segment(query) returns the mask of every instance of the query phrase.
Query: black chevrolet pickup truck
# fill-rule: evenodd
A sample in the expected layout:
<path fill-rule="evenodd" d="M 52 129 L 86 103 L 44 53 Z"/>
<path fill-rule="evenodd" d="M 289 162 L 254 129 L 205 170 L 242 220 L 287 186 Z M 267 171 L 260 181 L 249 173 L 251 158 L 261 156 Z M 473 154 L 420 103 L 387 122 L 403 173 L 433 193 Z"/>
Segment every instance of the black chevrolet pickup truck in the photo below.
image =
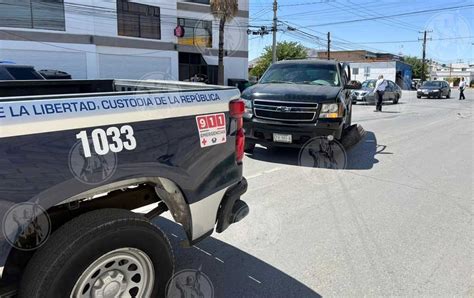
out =
<path fill-rule="evenodd" d="M 350 80 L 350 69 L 348 65 L 329 60 L 293 60 L 279 62 L 271 65 L 257 84 L 245 90 L 242 95 L 246 108 L 244 116 L 244 126 L 246 133 L 246 152 L 252 152 L 256 144 L 261 144 L 265 146 L 285 146 L 300 147 L 313 138 L 331 136 L 339 140 L 344 129 L 351 125 L 352 107 L 350 92 L 353 87 L 348 84 Z"/>

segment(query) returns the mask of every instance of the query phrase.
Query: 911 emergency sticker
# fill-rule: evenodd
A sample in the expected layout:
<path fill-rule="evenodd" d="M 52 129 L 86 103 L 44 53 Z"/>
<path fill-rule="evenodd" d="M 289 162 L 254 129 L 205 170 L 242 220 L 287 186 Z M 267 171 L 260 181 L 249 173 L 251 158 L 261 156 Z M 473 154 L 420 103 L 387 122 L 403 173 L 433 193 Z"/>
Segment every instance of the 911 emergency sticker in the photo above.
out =
<path fill-rule="evenodd" d="M 197 116 L 196 119 L 200 140 L 200 144 L 201 148 L 209 147 L 214 145 L 221 144 L 226 142 L 226 118 L 224 112 L 219 114 L 213 114 L 209 115 Z"/>

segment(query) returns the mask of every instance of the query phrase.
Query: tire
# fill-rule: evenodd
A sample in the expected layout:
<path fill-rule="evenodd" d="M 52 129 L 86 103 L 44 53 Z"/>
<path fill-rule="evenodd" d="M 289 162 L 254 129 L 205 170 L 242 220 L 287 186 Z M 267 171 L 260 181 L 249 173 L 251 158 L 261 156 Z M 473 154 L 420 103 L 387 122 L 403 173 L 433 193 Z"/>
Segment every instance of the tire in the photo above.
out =
<path fill-rule="evenodd" d="M 357 104 L 357 101 L 353 101 L 352 104 L 355 105 Z"/>
<path fill-rule="evenodd" d="M 446 96 L 446 99 L 450 99 L 451 95 L 451 91 L 450 90 Z"/>
<path fill-rule="evenodd" d="M 442 98 L 442 93 L 440 92 L 437 98 L 440 99 Z"/>
<path fill-rule="evenodd" d="M 399 96 L 397 95 L 396 95 L 392 102 L 394 104 L 398 104 L 399 100 Z"/>
<path fill-rule="evenodd" d="M 421 99 L 421 96 L 417 96 L 418 99 Z"/>
<path fill-rule="evenodd" d="M 27 265 L 19 287 L 18 298 L 70 297 L 73 291 L 83 293 L 78 287 L 82 279 L 87 284 L 83 288 L 86 296 L 91 297 L 94 282 L 97 289 L 102 284 L 101 290 L 105 290 L 105 285 L 117 285 L 117 281 L 109 282 L 121 275 L 128 283 L 123 294 L 139 297 L 164 297 L 167 283 L 172 276 L 174 268 L 174 260 L 172 250 L 168 239 L 163 232 L 144 217 L 126 210 L 116 209 L 102 209 L 83 214 L 69 221 L 52 234 L 48 240 L 33 256 Z M 94 263 L 98 261 L 103 262 L 101 266 Z M 126 284 L 118 281 L 119 285 Z"/>
<path fill-rule="evenodd" d="M 244 151 L 247 153 L 252 154 L 254 151 L 256 144 L 254 143 L 250 143 L 246 142 L 245 145 Z"/>

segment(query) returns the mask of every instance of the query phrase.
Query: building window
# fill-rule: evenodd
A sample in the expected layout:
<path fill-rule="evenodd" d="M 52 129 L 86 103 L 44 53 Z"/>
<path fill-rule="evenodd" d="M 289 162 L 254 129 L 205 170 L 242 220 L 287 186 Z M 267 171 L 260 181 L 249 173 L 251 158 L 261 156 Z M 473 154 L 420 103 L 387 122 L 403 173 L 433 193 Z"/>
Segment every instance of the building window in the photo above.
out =
<path fill-rule="evenodd" d="M 184 2 L 189 2 L 203 4 L 210 4 L 210 0 L 187 0 Z"/>
<path fill-rule="evenodd" d="M 63 0 L 0 0 L 0 27 L 30 28 L 35 29 L 57 30 L 61 31 L 65 31 L 64 3 Z"/>
<path fill-rule="evenodd" d="M 352 74 L 357 75 L 359 74 L 359 68 L 353 68 Z"/>
<path fill-rule="evenodd" d="M 178 44 L 183 45 L 189 45 L 203 47 L 212 48 L 212 21 L 207 21 L 191 19 L 178 18 L 178 24 L 184 28 L 184 35 L 182 38 L 178 38 Z"/>
<path fill-rule="evenodd" d="M 138 37 L 152 39 L 161 39 L 160 11 L 160 7 L 146 5 L 127 1 L 128 0 L 117 0 L 118 34 L 122 36 Z"/>

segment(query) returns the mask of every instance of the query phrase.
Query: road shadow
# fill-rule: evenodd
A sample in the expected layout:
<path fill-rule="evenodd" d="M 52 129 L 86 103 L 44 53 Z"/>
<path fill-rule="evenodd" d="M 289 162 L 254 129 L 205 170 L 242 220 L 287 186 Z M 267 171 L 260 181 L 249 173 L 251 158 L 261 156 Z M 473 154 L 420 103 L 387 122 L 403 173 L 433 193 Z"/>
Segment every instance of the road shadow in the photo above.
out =
<path fill-rule="evenodd" d="M 210 237 L 197 244 L 195 247 L 183 248 L 180 242 L 186 238 L 181 226 L 163 217 L 158 217 L 152 221 L 161 228 L 170 238 L 176 260 L 175 272 L 188 269 L 199 270 L 209 277 L 214 288 L 214 297 L 320 297 L 322 296 L 295 279 L 276 268 L 241 250 L 217 239 Z"/>
<path fill-rule="evenodd" d="M 373 132 L 366 132 L 365 134 L 359 142 L 350 148 L 345 148 L 345 152 L 347 160 L 344 167 L 335 169 L 340 170 L 368 170 L 373 168 L 374 165 L 380 161 L 375 156 L 379 154 L 393 154 L 386 151 L 386 146 L 378 144 L 376 136 Z M 283 164 L 297 166 L 306 166 L 313 167 L 313 164 L 301 163 L 300 160 L 300 153 L 301 149 L 297 148 L 289 148 L 277 147 L 268 149 L 260 147 L 256 147 L 253 154 L 247 154 L 247 158 L 272 163 Z"/>

